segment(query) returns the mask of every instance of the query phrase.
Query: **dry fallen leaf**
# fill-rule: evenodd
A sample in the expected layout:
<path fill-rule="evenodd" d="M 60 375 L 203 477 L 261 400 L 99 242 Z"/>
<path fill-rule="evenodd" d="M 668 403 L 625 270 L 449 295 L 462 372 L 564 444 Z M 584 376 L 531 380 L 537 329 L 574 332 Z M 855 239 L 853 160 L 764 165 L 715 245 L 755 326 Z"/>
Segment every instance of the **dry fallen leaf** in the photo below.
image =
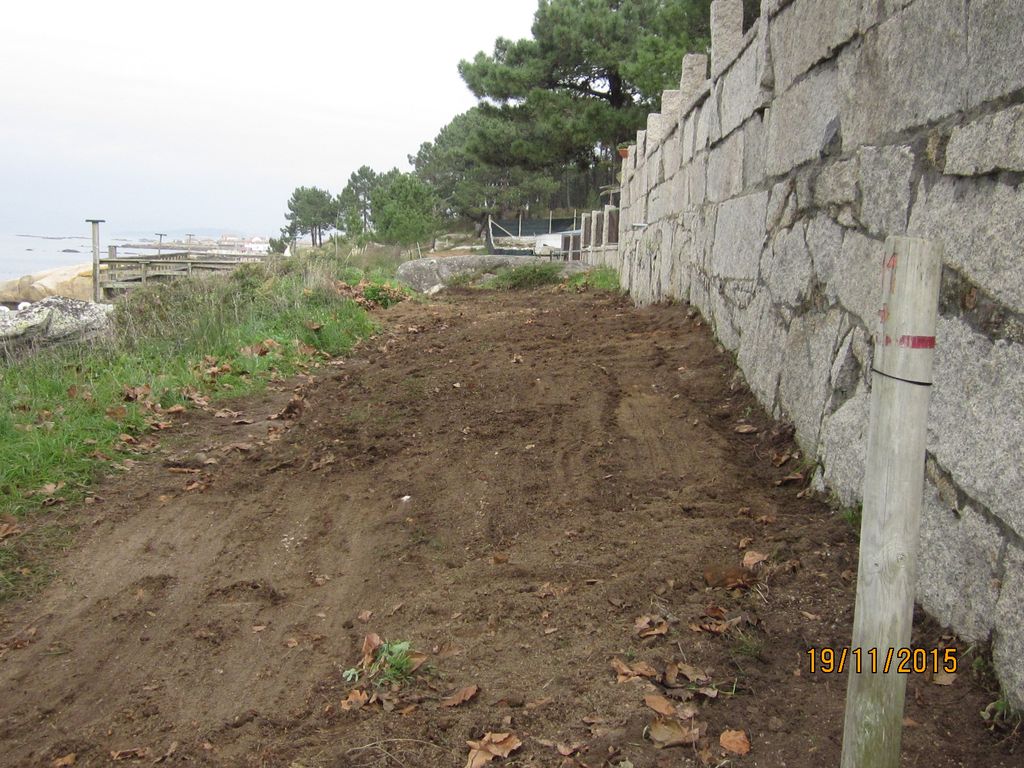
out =
<path fill-rule="evenodd" d="M 368 623 L 374 613 L 370 610 L 363 610 L 357 615 L 357 619 L 362 623 Z"/>
<path fill-rule="evenodd" d="M 952 685 L 957 677 L 957 673 L 950 673 L 940 670 L 933 674 L 932 679 L 933 684 L 941 686 L 948 686 Z"/>
<path fill-rule="evenodd" d="M 290 648 L 294 648 L 299 645 L 299 641 L 295 638 L 288 638 L 285 642 L 286 647 Z"/>
<path fill-rule="evenodd" d="M 110 754 L 112 760 L 117 761 L 135 759 L 144 759 L 148 756 L 150 752 L 149 748 L 134 748 L 130 749 L 111 751 Z"/>
<path fill-rule="evenodd" d="M 709 587 L 722 587 L 728 589 L 743 587 L 748 587 L 757 581 L 756 576 L 748 569 L 736 566 L 711 565 L 704 570 L 704 579 Z"/>
<path fill-rule="evenodd" d="M 741 424 L 734 428 L 736 433 L 743 434 L 753 434 L 759 431 L 757 427 L 753 425 L 749 424 Z"/>
<path fill-rule="evenodd" d="M 16 525 L 9 523 L 0 523 L 0 541 L 6 538 L 21 532 L 21 529 Z"/>
<path fill-rule="evenodd" d="M 687 682 L 694 682 L 698 684 L 702 684 L 707 682 L 711 679 L 703 669 L 681 662 L 677 662 L 666 667 L 665 680 L 667 686 L 672 687 L 677 687 L 677 679 L 680 674 L 686 678 Z"/>
<path fill-rule="evenodd" d="M 649 694 L 644 696 L 644 704 L 657 713 L 666 717 L 674 717 L 676 714 L 675 706 L 670 700 L 663 696 L 655 694 Z"/>
<path fill-rule="evenodd" d="M 767 560 L 769 556 L 754 550 L 748 550 L 744 555 L 742 563 L 743 567 L 747 569 L 752 569 L 761 563 Z"/>
<path fill-rule="evenodd" d="M 521 740 L 512 733 L 493 733 L 487 732 L 482 739 L 477 741 L 467 741 L 470 750 L 465 768 L 478 768 L 490 762 L 496 757 L 507 757 L 513 752 L 520 748 L 522 744 Z"/>
<path fill-rule="evenodd" d="M 370 633 L 364 637 L 364 641 L 362 647 L 362 667 L 367 668 L 375 661 L 376 650 L 383 644 L 380 636 L 375 633 Z"/>
<path fill-rule="evenodd" d="M 77 758 L 77 754 L 72 752 L 54 760 L 51 765 L 51 768 L 67 768 L 76 764 Z"/>
<path fill-rule="evenodd" d="M 720 736 L 719 742 L 723 749 L 738 755 L 745 755 L 750 752 L 751 746 L 748 738 L 744 731 L 740 730 L 726 730 Z"/>
<path fill-rule="evenodd" d="M 617 682 L 622 683 L 641 678 L 647 678 L 654 679 L 660 676 L 658 672 L 653 666 L 645 662 L 638 662 L 631 666 L 620 659 L 616 657 L 611 660 L 611 665 L 617 674 Z"/>
<path fill-rule="evenodd" d="M 666 719 L 658 718 L 649 726 L 649 733 L 651 740 L 657 748 L 664 748 L 694 744 L 700 739 L 700 726 L 696 723 L 683 723 L 674 719 Z"/>
<path fill-rule="evenodd" d="M 369 700 L 369 695 L 363 689 L 353 689 L 344 700 L 339 703 L 342 710 L 347 711 L 357 710 L 364 706 Z"/>
<path fill-rule="evenodd" d="M 477 685 L 471 685 L 457 690 L 445 697 L 440 702 L 440 706 L 445 707 L 455 707 L 469 701 L 476 696 L 479 689 Z"/>
<path fill-rule="evenodd" d="M 804 479 L 804 474 L 797 472 L 793 472 L 778 480 L 773 483 L 777 486 L 781 486 L 793 483 L 801 483 Z"/>
<path fill-rule="evenodd" d="M 634 627 L 639 637 L 645 638 L 668 634 L 669 629 L 668 622 L 662 617 L 658 615 L 643 615 L 636 618 L 634 623 Z"/>

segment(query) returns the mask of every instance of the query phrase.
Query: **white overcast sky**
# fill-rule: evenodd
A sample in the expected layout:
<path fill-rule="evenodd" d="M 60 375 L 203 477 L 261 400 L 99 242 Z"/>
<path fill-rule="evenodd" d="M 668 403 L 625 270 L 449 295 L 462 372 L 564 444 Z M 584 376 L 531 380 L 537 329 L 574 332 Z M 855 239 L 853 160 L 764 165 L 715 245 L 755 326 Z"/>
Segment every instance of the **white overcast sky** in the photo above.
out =
<path fill-rule="evenodd" d="M 253 234 L 276 234 L 283 221 L 286 199 L 297 185 L 317 185 L 338 193 L 353 170 L 366 163 L 380 172 L 395 166 L 407 169 L 407 158 L 454 116 L 476 103 L 458 76 L 457 63 L 481 50 L 491 51 L 496 37 L 528 37 L 537 0 L 399 2 L 394 0 L 356 2 L 180 0 L 84 1 L 21 0 L 4 4 L 0 42 L 0 233 L 77 234 L 84 218 L 103 217 L 115 232 L 215 228 Z"/>

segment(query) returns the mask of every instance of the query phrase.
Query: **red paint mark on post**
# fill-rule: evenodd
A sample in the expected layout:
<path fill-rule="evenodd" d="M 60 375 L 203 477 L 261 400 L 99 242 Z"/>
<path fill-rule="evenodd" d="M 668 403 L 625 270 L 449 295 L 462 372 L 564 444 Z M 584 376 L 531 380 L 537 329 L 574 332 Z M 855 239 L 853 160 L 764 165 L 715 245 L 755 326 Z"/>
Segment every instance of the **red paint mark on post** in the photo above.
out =
<path fill-rule="evenodd" d="M 934 349 L 936 344 L 936 340 L 934 336 L 924 336 L 904 335 L 899 338 L 898 346 L 913 349 Z"/>

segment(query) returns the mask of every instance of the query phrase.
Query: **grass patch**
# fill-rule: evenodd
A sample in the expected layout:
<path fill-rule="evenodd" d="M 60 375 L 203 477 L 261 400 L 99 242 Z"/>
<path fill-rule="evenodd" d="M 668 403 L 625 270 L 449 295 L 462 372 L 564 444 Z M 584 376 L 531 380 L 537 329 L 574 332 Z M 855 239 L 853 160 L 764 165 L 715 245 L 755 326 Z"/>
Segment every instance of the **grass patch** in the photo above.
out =
<path fill-rule="evenodd" d="M 499 270 L 494 277 L 484 283 L 483 287 L 491 289 L 504 290 L 525 290 L 561 282 L 561 266 L 554 263 L 543 263 Z"/>
<path fill-rule="evenodd" d="M 384 641 L 372 650 L 364 648 L 364 657 L 362 665 L 343 670 L 343 678 L 349 682 L 358 682 L 361 678 L 364 683 L 372 683 L 378 686 L 398 686 L 409 680 L 426 657 L 413 651 L 409 641 L 388 642 Z"/>
<path fill-rule="evenodd" d="M 143 287 L 120 299 L 115 309 L 112 333 L 102 342 L 46 349 L 21 359 L 0 362 L 0 518 L 20 531 L 0 540 L 0 600 L 35 588 L 40 583 L 41 553 L 68 544 L 60 530 L 46 532 L 62 505 L 85 497 L 93 480 L 143 453 L 155 433 L 173 421 L 165 410 L 200 399 L 214 401 L 252 393 L 268 383 L 318 364 L 319 358 L 343 354 L 375 328 L 369 314 L 335 290 L 335 280 L 351 276 L 352 267 L 321 253 L 246 266 L 230 274 Z"/>
<path fill-rule="evenodd" d="M 566 289 L 582 292 L 590 290 L 608 292 L 621 292 L 618 272 L 611 267 L 603 266 L 584 273 L 578 273 L 571 276 L 566 282 Z"/>

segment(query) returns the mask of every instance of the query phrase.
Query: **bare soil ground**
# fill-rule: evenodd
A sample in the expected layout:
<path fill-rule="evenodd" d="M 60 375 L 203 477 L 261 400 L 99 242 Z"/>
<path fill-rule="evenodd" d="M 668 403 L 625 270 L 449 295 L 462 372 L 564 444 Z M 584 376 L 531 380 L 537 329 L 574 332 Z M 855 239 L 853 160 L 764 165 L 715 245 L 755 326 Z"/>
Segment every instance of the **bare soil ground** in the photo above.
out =
<path fill-rule="evenodd" d="M 387 330 L 344 360 L 259 398 L 233 403 L 237 418 L 190 411 L 156 456 L 96 488 L 99 501 L 71 513 L 80 523 L 76 544 L 58 564 L 57 580 L 29 602 L 4 606 L 0 636 L 0 764 L 7 766 L 150 764 L 213 766 L 463 766 L 472 741 L 491 733 L 512 733 L 523 745 L 494 766 L 829 766 L 838 764 L 846 676 L 809 673 L 807 649 L 844 645 L 851 633 L 857 542 L 851 526 L 787 477 L 801 469 L 786 428 L 770 421 L 736 380 L 733 364 L 684 306 L 636 310 L 618 296 L 541 291 L 526 293 L 459 292 L 432 304 L 406 303 L 381 314 Z M 978 712 L 993 698 L 963 672 L 953 680 L 911 675 L 904 733 L 904 766 L 1021 766 L 1021 757 L 983 728 Z M 390 641 L 409 640 L 428 660 L 400 689 L 362 687 L 375 700 L 358 707 L 342 671 L 358 664 L 369 633 Z M 704 573 L 721 584 L 751 551 L 769 556 L 740 587 L 708 586 Z M 956 641 L 921 621 L 914 641 L 927 649 Z M 650 737 L 666 730 L 693 744 L 659 750 Z M 445 695 L 471 685 L 479 691 L 459 706 L 444 706 Z M 644 696 L 657 708 L 672 707 L 660 727 Z"/>

